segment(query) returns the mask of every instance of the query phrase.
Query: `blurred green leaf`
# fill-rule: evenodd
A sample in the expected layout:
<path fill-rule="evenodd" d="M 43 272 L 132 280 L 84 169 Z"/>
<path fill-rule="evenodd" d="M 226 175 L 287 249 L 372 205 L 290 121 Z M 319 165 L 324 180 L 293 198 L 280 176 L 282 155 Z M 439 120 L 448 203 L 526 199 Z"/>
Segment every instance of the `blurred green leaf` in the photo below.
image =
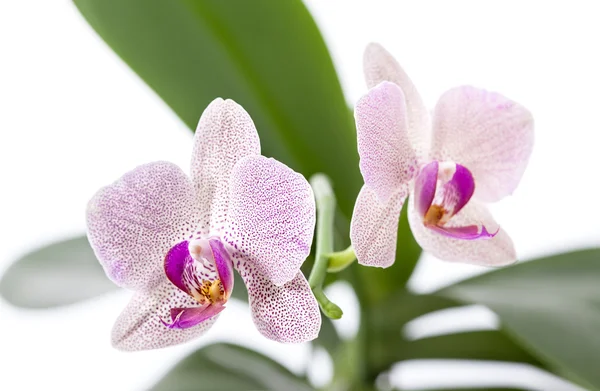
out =
<path fill-rule="evenodd" d="M 437 294 L 464 302 L 484 304 L 498 314 L 504 327 L 526 348 L 573 381 L 587 388 L 600 390 L 600 339 L 597 334 L 600 329 L 600 249 L 594 249 L 562 254 L 522 263 L 472 278 L 441 290 Z"/>
<path fill-rule="evenodd" d="M 388 369 L 393 364 L 406 358 L 403 353 L 407 343 L 402 334 L 403 325 L 414 319 L 431 312 L 462 305 L 455 300 L 429 295 L 416 295 L 409 292 L 404 289 L 400 289 L 386 300 L 363 309 L 367 313 L 361 318 L 364 323 L 361 327 L 362 335 L 366 352 L 367 378 L 374 379 L 383 371 Z"/>
<path fill-rule="evenodd" d="M 216 97 L 232 98 L 242 105 L 254 119 L 261 137 L 264 154 L 275 157 L 308 177 L 317 172 L 324 172 L 334 181 L 340 206 L 345 215 L 349 217 L 362 181 L 359 174 L 355 130 L 329 53 L 314 21 L 301 0 L 273 1 L 269 0 L 75 0 L 76 6 L 95 30 L 107 43 L 182 119 L 193 130 L 204 108 Z"/>
<path fill-rule="evenodd" d="M 273 391 L 312 391 L 305 378 L 298 377 L 281 365 L 269 358 L 257 352 L 238 346 L 224 343 L 220 343 L 201 348 L 180 362 L 157 384 L 151 389 L 155 391 L 229 391 L 233 390 L 242 391 L 268 390 Z"/>
<path fill-rule="evenodd" d="M 44 308 L 70 304 L 83 300 L 91 298 L 118 288 L 114 283 L 107 278 L 101 266 L 97 260 L 85 236 L 83 236 L 52 244 L 27 254 L 16 261 L 6 272 L 0 281 L 0 293 L 7 301 L 16 306 L 31 308 Z"/>
<path fill-rule="evenodd" d="M 515 362 L 529 364 L 536 366 L 544 366 L 538 360 L 499 330 L 481 330 L 436 336 L 405 342 L 403 348 L 393 352 L 390 348 L 388 353 L 393 354 L 396 361 L 414 359 L 453 359 L 486 360 Z"/>
<path fill-rule="evenodd" d="M 405 291 L 398 293 L 388 301 L 375 306 L 369 310 L 369 314 L 366 318 L 368 323 L 367 337 L 368 361 L 370 376 L 375 377 L 380 373 L 390 368 L 394 363 L 405 360 L 418 359 L 459 359 L 507 361 L 524 363 L 539 366 L 543 366 L 538 359 L 525 350 L 500 331 L 492 330 L 464 332 L 430 337 L 411 341 L 404 338 L 403 331 L 404 325 L 414 319 L 431 312 L 463 305 L 458 301 L 432 295 L 415 295 Z"/>

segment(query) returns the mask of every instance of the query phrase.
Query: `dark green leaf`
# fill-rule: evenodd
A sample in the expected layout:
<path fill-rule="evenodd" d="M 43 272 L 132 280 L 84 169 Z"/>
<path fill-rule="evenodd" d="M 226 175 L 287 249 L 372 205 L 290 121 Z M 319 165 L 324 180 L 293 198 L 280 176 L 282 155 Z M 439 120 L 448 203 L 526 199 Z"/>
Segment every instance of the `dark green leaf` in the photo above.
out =
<path fill-rule="evenodd" d="M 275 391 L 308 391 L 312 390 L 304 378 L 298 377 L 281 365 L 269 358 L 257 352 L 235 345 L 220 343 L 202 348 L 190 355 L 179 363 L 156 385 L 151 390 L 156 391 L 229 391 L 233 390 L 242 391 L 270 390 Z"/>
<path fill-rule="evenodd" d="M 588 388 L 600 389 L 600 339 L 597 334 L 600 329 L 600 248 L 567 253 L 518 264 L 514 266 L 498 270 L 464 281 L 440 291 L 440 295 L 470 303 L 484 304 L 497 313 L 506 329 L 525 347 L 572 380 Z"/>
<path fill-rule="evenodd" d="M 190 128 L 195 128 L 203 108 L 216 97 L 232 98 L 245 107 L 253 118 L 261 136 L 263 151 L 308 176 L 318 172 L 325 172 L 335 183 L 340 206 L 346 216 L 350 216 L 356 195 L 362 182 L 358 171 L 355 130 L 332 61 L 317 27 L 301 0 L 272 1 L 268 0 L 74 0 L 81 13 L 98 33 L 133 70 L 153 88 Z"/>
<path fill-rule="evenodd" d="M 481 331 L 474 331 L 430 337 L 404 343 L 404 348 L 395 353 L 395 361 L 413 359 L 453 359 L 486 360 L 504 361 L 524 363 L 542 367 L 540 362 L 524 349 L 515 344 L 510 338 L 500 331 L 494 330 L 483 330 Z"/>
<path fill-rule="evenodd" d="M 406 358 L 403 353 L 407 343 L 402 334 L 403 326 L 408 322 L 427 313 L 460 305 L 460 303 L 450 299 L 428 295 L 415 295 L 401 288 L 392 296 L 385 300 L 366 309 L 367 313 L 363 318 L 364 325 L 362 329 L 367 359 L 367 374 L 368 378 L 374 379 L 383 371 L 388 369 L 393 364 Z"/>
<path fill-rule="evenodd" d="M 0 293 L 10 303 L 17 306 L 29 308 L 44 308 L 70 304 L 97 296 L 119 288 L 108 279 L 96 258 L 85 236 L 83 236 L 50 245 L 27 254 L 14 263 L 3 276 L 0 282 Z"/>

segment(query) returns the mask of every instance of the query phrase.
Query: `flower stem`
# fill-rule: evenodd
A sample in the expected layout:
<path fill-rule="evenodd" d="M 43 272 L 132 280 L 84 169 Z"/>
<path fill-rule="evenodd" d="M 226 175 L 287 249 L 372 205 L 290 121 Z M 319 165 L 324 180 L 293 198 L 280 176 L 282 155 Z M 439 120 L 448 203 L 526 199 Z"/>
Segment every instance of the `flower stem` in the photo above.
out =
<path fill-rule="evenodd" d="M 328 265 L 327 272 L 332 273 L 340 272 L 346 268 L 350 265 L 356 260 L 356 256 L 353 248 L 350 245 L 348 248 L 342 251 L 327 254 L 328 260 Z"/>
<path fill-rule="evenodd" d="M 312 188 L 315 196 L 317 210 L 316 251 L 314 265 L 308 280 L 310 286 L 318 302 L 323 313 L 328 317 L 334 319 L 340 319 L 343 313 L 339 307 L 328 299 L 324 293 L 322 288 L 326 275 L 328 266 L 329 258 L 328 254 L 333 253 L 333 239 L 334 219 L 336 204 L 336 200 L 329 179 L 323 174 L 316 174 L 311 177 L 310 182 Z"/>

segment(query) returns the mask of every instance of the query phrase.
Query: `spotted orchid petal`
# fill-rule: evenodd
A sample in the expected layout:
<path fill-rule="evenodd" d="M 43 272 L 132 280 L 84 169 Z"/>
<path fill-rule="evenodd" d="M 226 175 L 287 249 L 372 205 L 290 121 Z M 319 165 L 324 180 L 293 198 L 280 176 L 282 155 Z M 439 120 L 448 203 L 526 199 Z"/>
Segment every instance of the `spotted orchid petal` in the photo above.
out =
<path fill-rule="evenodd" d="M 136 292 L 126 308 L 118 318 L 113 328 L 112 337 L 113 346 L 121 350 L 132 351 L 163 348 L 189 341 L 205 333 L 218 318 L 217 314 L 200 322 L 193 327 L 181 328 L 173 328 L 166 326 L 164 320 L 172 319 L 172 310 L 179 311 L 183 309 L 191 313 L 186 314 L 184 319 L 187 323 L 193 314 L 192 309 L 202 307 L 199 303 L 190 296 L 165 279 L 162 283 L 150 291 L 144 291 Z"/>
<path fill-rule="evenodd" d="M 254 323 L 259 331 L 267 338 L 284 343 L 297 343 L 309 341 L 317 338 L 321 325 L 320 309 L 307 281 L 302 272 L 298 271 L 294 278 L 281 286 L 276 285 L 256 267 L 253 262 L 245 258 L 242 254 L 238 254 L 234 263 L 248 290 L 248 297 Z"/>
<path fill-rule="evenodd" d="M 229 196 L 229 179 L 234 166 L 241 159 L 247 156 L 260 155 L 260 141 L 254 124 L 248 113 L 234 101 L 217 98 L 205 110 L 200 119 L 195 135 L 191 166 L 191 177 L 197 191 L 198 203 L 200 208 L 201 224 L 198 229 L 201 234 L 206 235 L 210 234 L 218 235 L 225 223 Z"/>
<path fill-rule="evenodd" d="M 407 135 L 406 110 L 404 96 L 401 89 L 395 84 L 390 82 L 384 82 L 371 89 L 356 105 L 355 112 L 357 131 L 358 150 L 360 157 L 360 169 L 366 185 L 377 195 L 380 203 L 385 204 L 390 196 L 406 184 L 416 175 L 417 167 L 416 157 Z"/>
<path fill-rule="evenodd" d="M 431 121 L 429 112 L 424 104 L 420 95 L 409 77 L 390 53 L 379 44 L 375 43 L 371 43 L 366 48 L 363 59 L 363 65 L 365 77 L 368 88 L 372 88 L 384 81 L 389 81 L 398 85 L 402 90 L 404 94 L 405 103 L 407 114 L 408 137 L 415 150 L 418 159 L 422 162 L 427 156 L 428 150 L 430 143 L 430 125 Z"/>
<path fill-rule="evenodd" d="M 229 220 L 228 229 L 223 239 L 246 257 L 262 275 L 276 285 L 281 286 L 295 278 L 302 264 L 310 252 L 315 224 L 315 201 L 310 186 L 304 177 L 278 161 L 261 156 L 249 156 L 240 160 L 233 170 L 230 183 Z"/>
<path fill-rule="evenodd" d="M 126 174 L 116 182 L 100 190 L 88 203 L 87 214 L 88 237 L 96 255 L 109 277 L 118 285 L 132 289 L 149 289 L 164 280 L 163 263 L 164 256 L 173 245 L 185 239 L 197 225 L 196 200 L 193 187 L 187 176 L 176 165 L 166 162 L 155 162 L 138 167 Z"/>
<path fill-rule="evenodd" d="M 170 312 L 171 322 L 170 324 L 161 319 L 161 322 L 167 327 L 173 329 L 185 329 L 193 327 L 213 317 L 221 312 L 225 309 L 225 306 L 218 304 L 204 304 L 200 307 L 188 308 L 172 308 Z"/>
<path fill-rule="evenodd" d="M 533 121 L 531 113 L 521 105 L 508 99 L 502 95 L 468 86 L 464 86 L 449 90 L 439 99 L 434 112 L 431 158 L 442 161 L 447 160 L 457 162 L 466 167 L 473 173 L 477 186 L 474 196 L 484 202 L 494 202 L 512 193 L 518 185 L 528 162 L 534 142 Z"/>
<path fill-rule="evenodd" d="M 415 207 L 415 197 L 411 196 L 408 214 L 410 227 L 416 240 L 422 248 L 440 259 L 448 261 L 476 264 L 486 266 L 503 266 L 516 262 L 516 254 L 512 240 L 504 230 L 500 228 L 484 205 L 473 199 L 445 225 L 446 233 L 424 226 L 422 217 Z M 475 238 L 478 234 L 482 238 Z M 462 238 L 456 238 L 462 234 Z"/>
<path fill-rule="evenodd" d="M 385 203 L 381 203 L 373 190 L 372 191 L 366 184 L 361 190 L 357 198 L 351 222 L 350 237 L 358 262 L 363 265 L 380 267 L 385 268 L 391 266 L 395 260 L 398 224 L 401 209 L 408 192 L 406 185 L 391 195 Z"/>

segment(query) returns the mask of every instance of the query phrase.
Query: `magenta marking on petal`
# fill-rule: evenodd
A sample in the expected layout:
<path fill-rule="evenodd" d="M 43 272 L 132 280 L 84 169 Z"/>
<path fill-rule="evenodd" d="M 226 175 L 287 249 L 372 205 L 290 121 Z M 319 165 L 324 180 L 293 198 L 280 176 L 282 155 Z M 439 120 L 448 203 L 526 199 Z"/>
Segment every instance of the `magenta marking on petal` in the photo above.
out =
<path fill-rule="evenodd" d="M 416 208 L 421 217 L 424 217 L 432 203 L 436 192 L 439 164 L 437 161 L 432 161 L 423 167 L 416 179 L 414 191 Z"/>
<path fill-rule="evenodd" d="M 499 229 L 494 233 L 489 233 L 485 226 L 481 226 L 481 231 L 478 225 L 469 225 L 471 226 L 455 227 L 451 227 L 429 226 L 427 227 L 440 234 L 448 237 L 457 239 L 468 240 L 487 239 L 492 238 L 497 235 L 500 229 Z"/>
<path fill-rule="evenodd" d="M 220 239 L 209 239 L 209 243 L 212 250 L 218 275 L 226 294 L 225 295 L 226 299 L 229 297 L 233 289 L 234 282 L 233 265 L 229 254 Z"/>
<path fill-rule="evenodd" d="M 167 278 L 176 286 L 184 292 L 189 293 L 189 292 L 182 278 L 185 270 L 186 264 L 192 261 L 188 248 L 188 241 L 183 241 L 172 247 L 168 252 L 165 258 L 164 267 Z"/>
<path fill-rule="evenodd" d="M 215 316 L 225 309 L 225 306 L 221 305 L 204 305 L 204 306 L 192 308 L 174 308 L 170 310 L 171 322 L 170 324 L 161 319 L 161 322 L 167 327 L 171 329 L 186 329 L 197 325 Z"/>
<path fill-rule="evenodd" d="M 444 185 L 444 199 L 443 203 L 445 207 L 449 209 L 453 215 L 457 214 L 467 203 L 471 198 L 475 190 L 475 182 L 472 173 L 465 167 L 459 164 L 456 164 L 456 168 L 451 180 Z"/>

